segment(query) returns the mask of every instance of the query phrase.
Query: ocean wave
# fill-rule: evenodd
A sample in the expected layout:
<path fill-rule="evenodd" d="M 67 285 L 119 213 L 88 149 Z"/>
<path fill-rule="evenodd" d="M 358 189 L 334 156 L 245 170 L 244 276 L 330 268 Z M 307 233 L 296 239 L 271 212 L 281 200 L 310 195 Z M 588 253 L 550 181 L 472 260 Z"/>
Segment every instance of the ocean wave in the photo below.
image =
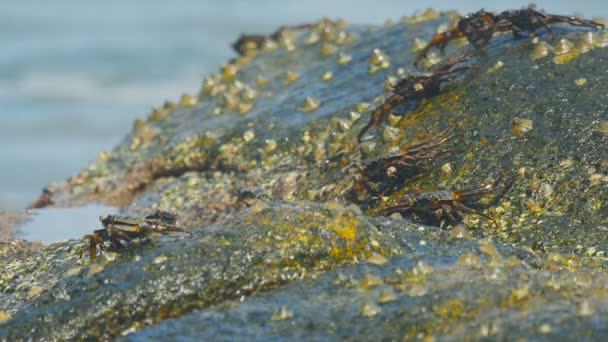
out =
<path fill-rule="evenodd" d="M 147 104 L 151 106 L 160 103 L 165 99 L 177 99 L 185 90 L 193 93 L 197 92 L 200 85 L 202 72 L 185 75 L 183 77 L 167 80 L 152 79 L 148 80 L 129 80 L 110 82 L 102 80 L 93 76 L 82 74 L 75 74 L 40 72 L 26 73 L 15 80 L 0 82 L 0 95 L 13 98 L 18 97 L 54 102 L 59 101 L 90 102 L 111 102 L 118 105 L 123 104 Z"/>

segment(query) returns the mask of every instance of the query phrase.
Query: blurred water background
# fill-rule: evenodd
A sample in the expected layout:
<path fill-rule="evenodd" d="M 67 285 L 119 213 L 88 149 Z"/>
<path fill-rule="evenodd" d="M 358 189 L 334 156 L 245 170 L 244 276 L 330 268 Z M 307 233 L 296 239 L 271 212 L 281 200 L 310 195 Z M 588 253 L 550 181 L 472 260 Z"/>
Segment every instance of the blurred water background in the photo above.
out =
<path fill-rule="evenodd" d="M 298 1 L 294 0 L 178 0 L 174 1 L 146 0 L 119 1 L 109 0 L 96 2 L 73 0 L 38 1 L 34 0 L 7 1 L 0 0 L 0 39 L 2 50 L 0 57 L 0 210 L 21 210 L 40 194 L 42 187 L 51 181 L 64 179 L 85 167 L 103 150 L 110 150 L 130 130 L 134 118 L 144 118 L 154 106 L 160 105 L 166 99 L 177 100 L 182 92 L 196 94 L 205 75 L 216 70 L 234 54 L 229 45 L 242 33 L 270 33 L 280 26 L 315 21 L 323 16 L 345 19 L 350 22 L 381 25 L 386 19 L 397 19 L 428 7 L 444 10 L 456 9 L 463 14 L 483 9 L 496 11 L 525 6 L 528 2 L 512 1 L 447 1 L 429 0 L 422 2 L 399 0 L 368 1 L 346 0 L 331 1 L 321 0 Z M 608 4 L 603 0 L 591 1 L 536 1 L 538 7 L 559 14 L 579 14 L 591 17 L 608 17 Z"/>

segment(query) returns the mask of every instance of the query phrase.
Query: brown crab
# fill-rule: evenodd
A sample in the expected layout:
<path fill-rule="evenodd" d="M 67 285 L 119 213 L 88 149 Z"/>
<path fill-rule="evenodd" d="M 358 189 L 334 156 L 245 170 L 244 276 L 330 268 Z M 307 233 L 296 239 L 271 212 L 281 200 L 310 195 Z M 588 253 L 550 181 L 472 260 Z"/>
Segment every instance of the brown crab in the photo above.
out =
<path fill-rule="evenodd" d="M 511 30 L 515 39 L 524 38 L 521 32 L 526 31 L 530 36 L 534 36 L 536 31 L 540 28 L 546 28 L 553 36 L 553 32 L 549 25 L 556 23 L 566 23 L 572 26 L 590 27 L 596 29 L 604 29 L 604 25 L 600 23 L 590 20 L 573 16 L 556 15 L 552 14 L 546 14 L 541 11 L 537 11 L 532 4 L 528 8 L 517 10 L 508 10 L 501 13 L 497 16 L 497 29 L 500 31 L 506 31 Z"/>
<path fill-rule="evenodd" d="M 441 226 L 442 222 L 447 219 L 449 225 L 455 226 L 461 219 L 459 212 L 478 215 L 492 222 L 497 227 L 499 227 L 498 223 L 493 218 L 486 214 L 463 203 L 479 201 L 480 197 L 500 191 L 507 190 L 511 182 L 510 179 L 506 181 L 500 176 L 485 184 L 471 188 L 452 191 L 441 190 L 424 193 L 414 192 L 407 194 L 399 199 L 398 204 L 379 209 L 379 214 L 383 216 L 389 216 L 394 213 L 398 213 L 404 216 L 411 217 L 413 221 L 428 225 Z"/>
<path fill-rule="evenodd" d="M 453 81 L 449 76 L 455 73 L 463 71 L 478 68 L 473 65 L 469 65 L 453 68 L 456 65 L 469 59 L 468 55 L 453 59 L 433 72 L 416 75 L 411 75 L 403 78 L 393 87 L 392 94 L 384 100 L 384 102 L 373 110 L 367 124 L 362 128 L 357 137 L 358 141 L 361 142 L 363 136 L 373 124 L 377 132 L 381 132 L 381 127 L 388 113 L 396 107 L 409 101 L 419 101 L 425 98 L 435 96 L 439 94 L 443 83 L 449 83 Z"/>
<path fill-rule="evenodd" d="M 358 194 L 364 190 L 369 196 L 367 200 L 375 200 L 380 197 L 387 195 L 401 188 L 406 180 L 412 179 L 429 170 L 429 166 L 434 159 L 442 155 L 455 151 L 451 148 L 439 149 L 442 145 L 460 134 L 453 132 L 455 127 L 449 127 L 436 135 L 404 149 L 389 152 L 378 158 L 365 161 L 360 168 L 360 180 L 345 192 L 344 198 L 357 203 L 362 203 L 358 198 Z"/>
<path fill-rule="evenodd" d="M 438 47 L 442 54 L 448 42 L 454 39 L 462 37 L 466 37 L 469 42 L 478 49 L 483 48 L 491 38 L 496 29 L 496 16 L 490 12 L 481 9 L 480 11 L 468 14 L 460 18 L 455 29 L 437 34 L 425 47 L 417 56 L 414 61 L 415 67 L 421 59 L 425 57 L 430 49 L 434 47 Z"/>
<path fill-rule="evenodd" d="M 455 29 L 445 32 L 436 35 L 428 45 L 418 54 L 414 61 L 414 65 L 417 65 L 420 60 L 427 55 L 428 51 L 434 47 L 438 47 L 442 53 L 449 41 L 457 38 L 464 37 L 478 50 L 482 50 L 490 40 L 495 32 L 499 32 L 512 31 L 514 37 L 517 39 L 523 38 L 522 32 L 526 31 L 530 36 L 534 36 L 537 30 L 541 28 L 546 28 L 552 35 L 553 33 L 549 25 L 557 23 L 564 23 L 574 26 L 597 28 L 604 29 L 604 25 L 600 23 L 590 20 L 573 16 L 546 14 L 541 11 L 537 11 L 532 4 L 528 8 L 517 10 L 510 10 L 504 11 L 497 15 L 482 9 L 477 12 L 466 15 L 459 20 Z"/>
<path fill-rule="evenodd" d="M 105 250 L 105 243 L 109 241 L 109 249 L 114 250 L 118 250 L 124 248 L 134 239 L 143 238 L 152 233 L 166 234 L 172 232 L 181 232 L 191 236 L 191 232 L 186 228 L 179 226 L 175 215 L 168 212 L 158 210 L 153 214 L 142 218 L 126 216 L 110 215 L 98 217 L 104 228 L 96 230 L 92 234 L 88 234 L 83 237 L 89 240 L 89 246 L 88 250 L 91 262 L 95 261 L 98 246 L 100 250 Z M 88 249 L 85 249 L 80 252 L 80 257 L 86 253 Z"/>

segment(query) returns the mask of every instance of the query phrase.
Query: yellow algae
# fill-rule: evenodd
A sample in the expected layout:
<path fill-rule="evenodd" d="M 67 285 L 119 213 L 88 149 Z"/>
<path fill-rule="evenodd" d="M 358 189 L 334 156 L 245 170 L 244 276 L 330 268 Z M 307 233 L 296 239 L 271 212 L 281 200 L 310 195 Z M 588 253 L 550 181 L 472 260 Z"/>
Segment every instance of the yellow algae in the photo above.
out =
<path fill-rule="evenodd" d="M 446 301 L 443 305 L 434 306 L 433 310 L 444 319 L 456 319 L 460 318 L 463 314 L 464 310 L 464 306 L 463 302 L 459 299 L 453 298 L 455 299 L 450 299 Z"/>
<path fill-rule="evenodd" d="M 340 238 L 351 240 L 352 240 L 356 239 L 357 235 L 357 227 L 353 225 L 354 226 L 335 226 L 334 230 Z"/>
<path fill-rule="evenodd" d="M 11 319 L 12 316 L 8 313 L 6 311 L 0 310 L 0 322 L 3 322 L 8 320 Z"/>
<path fill-rule="evenodd" d="M 559 55 L 554 57 L 553 60 L 554 63 L 559 65 L 568 63 L 577 58 L 580 57 L 580 54 L 576 52 L 571 52 L 573 53 L 562 54 L 564 55 Z"/>

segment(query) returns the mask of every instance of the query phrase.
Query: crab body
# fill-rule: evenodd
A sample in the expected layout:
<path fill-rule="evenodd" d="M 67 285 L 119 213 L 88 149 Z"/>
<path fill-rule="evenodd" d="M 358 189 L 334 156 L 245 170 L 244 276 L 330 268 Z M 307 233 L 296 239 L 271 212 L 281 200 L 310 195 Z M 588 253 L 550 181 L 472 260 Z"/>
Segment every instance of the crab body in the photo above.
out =
<path fill-rule="evenodd" d="M 490 221 L 497 226 L 499 225 L 494 219 L 480 211 L 470 207 L 471 203 L 477 202 L 484 196 L 507 189 L 510 182 L 504 182 L 500 176 L 489 183 L 476 187 L 452 191 L 444 190 L 440 190 L 423 193 L 416 192 L 412 192 L 400 198 L 397 204 L 380 209 L 379 213 L 383 216 L 388 216 L 397 213 L 407 217 L 411 217 L 414 221 L 429 225 L 441 226 L 443 222 L 447 220 L 448 224 L 454 226 L 462 219 L 461 213 L 466 213 L 478 215 Z"/>
<path fill-rule="evenodd" d="M 191 235 L 189 230 L 178 225 L 177 219 L 174 214 L 158 210 L 155 213 L 144 218 L 114 215 L 100 216 L 99 219 L 102 224 L 103 228 L 94 231 L 93 234 L 88 234 L 83 237 L 89 240 L 89 246 L 88 250 L 91 262 L 95 260 L 98 246 L 100 250 L 106 249 L 106 243 L 109 244 L 108 250 L 119 250 L 129 246 L 134 239 L 139 239 L 144 238 L 153 233 L 166 234 L 172 232 L 182 232 Z M 81 253 L 81 257 L 88 249 L 84 249 Z"/>
<path fill-rule="evenodd" d="M 501 32 L 512 31 L 514 37 L 518 39 L 525 37 L 522 32 L 528 32 L 529 36 L 534 36 L 537 30 L 541 28 L 546 28 L 552 35 L 553 33 L 549 25 L 556 23 L 564 23 L 572 26 L 587 27 L 598 29 L 604 29 L 604 25 L 600 23 L 590 20 L 573 16 L 546 14 L 542 11 L 538 11 L 532 5 L 527 8 L 518 10 L 510 10 L 504 11 L 497 15 L 482 9 L 478 12 L 472 13 L 460 18 L 455 29 L 445 32 L 437 34 L 431 41 L 417 56 L 414 61 L 414 65 L 417 65 L 427 54 L 430 49 L 434 47 L 438 47 L 442 53 L 448 42 L 456 38 L 465 37 L 474 46 L 476 50 L 482 50 L 488 43 L 495 32 Z"/>

